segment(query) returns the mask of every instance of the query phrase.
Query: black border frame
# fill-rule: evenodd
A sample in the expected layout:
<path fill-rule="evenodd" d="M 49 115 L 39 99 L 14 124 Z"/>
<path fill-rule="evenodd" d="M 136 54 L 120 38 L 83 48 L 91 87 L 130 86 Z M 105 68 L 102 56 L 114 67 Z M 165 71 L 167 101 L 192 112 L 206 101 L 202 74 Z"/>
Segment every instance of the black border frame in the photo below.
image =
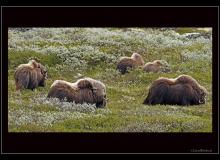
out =
<path fill-rule="evenodd" d="M 219 153 L 219 126 L 218 108 L 219 104 L 218 99 L 218 82 L 219 78 L 218 71 L 219 39 L 218 35 L 219 31 L 219 10 L 218 6 L 59 6 L 5 6 L 1 8 L 2 16 L 1 22 L 2 26 L 1 32 L 2 38 L 1 62 L 2 74 L 1 93 L 2 97 L 1 110 L 2 117 L 1 134 L 1 152 L 6 154 L 17 153 L 191 153 L 193 154 L 202 152 L 192 152 L 201 149 L 213 151 L 210 153 Z M 8 125 L 7 121 L 8 117 L 7 111 L 8 107 L 7 96 L 6 91 L 8 90 L 7 79 L 8 75 L 7 68 L 8 65 L 6 61 L 7 57 L 8 31 L 8 27 L 38 27 L 212 27 L 213 31 L 213 121 L 213 133 L 8 133 Z"/>

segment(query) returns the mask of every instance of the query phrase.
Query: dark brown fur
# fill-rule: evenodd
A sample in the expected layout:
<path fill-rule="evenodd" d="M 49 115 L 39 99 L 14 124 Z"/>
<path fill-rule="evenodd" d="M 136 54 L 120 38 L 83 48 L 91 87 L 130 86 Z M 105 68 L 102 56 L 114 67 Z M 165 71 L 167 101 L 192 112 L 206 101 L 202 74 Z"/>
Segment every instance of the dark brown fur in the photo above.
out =
<path fill-rule="evenodd" d="M 32 60 L 27 64 L 23 64 L 19 65 L 15 72 L 14 77 L 16 86 L 16 90 L 21 90 L 19 91 L 26 89 L 30 89 L 32 90 L 38 87 L 39 86 L 46 86 L 47 72 L 45 68 L 41 64 L 36 62 L 37 61 Z"/>
<path fill-rule="evenodd" d="M 150 72 L 157 73 L 163 65 L 161 61 L 160 60 L 156 60 L 153 62 L 149 62 L 144 65 L 142 70 L 148 72 Z"/>
<path fill-rule="evenodd" d="M 167 105 L 165 104 L 174 105 L 180 105 L 184 106 L 193 105 L 205 104 L 206 102 L 205 95 L 206 97 L 207 93 L 206 89 L 198 84 L 195 79 L 187 75 L 181 75 L 175 79 L 159 78 L 154 81 L 149 90 L 148 96 L 146 98 L 143 103 L 144 104 L 151 105 L 162 104 Z"/>
<path fill-rule="evenodd" d="M 132 58 L 126 57 L 121 58 L 117 65 L 116 69 L 120 70 L 121 74 L 123 74 L 127 73 L 127 68 L 135 68 L 136 66 L 140 66 L 144 64 L 144 62 L 141 56 L 137 53 L 132 53 L 134 54 L 130 57 Z"/>
<path fill-rule="evenodd" d="M 82 104 L 84 102 L 93 104 L 94 103 L 95 103 L 97 108 L 98 107 L 104 108 L 107 104 L 105 87 L 102 83 L 96 80 L 90 79 L 91 78 L 88 78 L 79 80 L 75 83 L 70 83 L 65 81 L 57 80 L 52 85 L 47 96 L 47 98 L 58 98 L 61 100 L 63 100 L 66 96 L 67 101 L 69 102 L 73 102 Z"/>

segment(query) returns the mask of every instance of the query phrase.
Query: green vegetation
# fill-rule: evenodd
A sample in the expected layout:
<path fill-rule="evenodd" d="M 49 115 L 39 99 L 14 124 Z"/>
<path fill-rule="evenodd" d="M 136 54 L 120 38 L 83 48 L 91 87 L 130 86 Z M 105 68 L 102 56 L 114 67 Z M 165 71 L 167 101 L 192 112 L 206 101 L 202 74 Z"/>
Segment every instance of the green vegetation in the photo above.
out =
<path fill-rule="evenodd" d="M 158 28 L 137 28 L 133 29 L 119 28 L 46 28 L 44 29 L 30 30 L 26 32 L 18 32 L 8 31 L 8 131 L 11 132 L 212 132 L 212 39 L 206 39 L 202 37 L 195 39 L 188 39 L 180 35 L 189 31 L 198 32 L 202 32 L 193 28 L 177 28 L 176 30 L 162 31 Z M 160 77 L 175 78 L 182 74 L 186 74 L 192 76 L 201 85 L 207 89 L 208 93 L 205 105 L 191 106 L 185 107 L 174 105 L 163 105 L 149 106 L 141 104 L 148 94 L 149 89 L 154 80 Z M 106 107 L 102 109 L 96 108 L 94 104 L 78 104 L 58 101 L 58 99 L 46 99 L 47 94 L 54 80 L 61 79 L 72 83 L 83 77 L 90 77 L 101 81 L 106 85 L 106 89 L 108 102 Z M 45 66 L 48 73 L 47 85 L 44 87 L 38 87 L 35 91 L 25 90 L 21 92 L 15 90 L 14 72 L 20 64 L 28 63 L 29 59 L 33 59 Z M 121 75 L 115 70 L 117 62 L 121 57 L 126 56 L 130 57 L 134 53 L 140 53 L 145 63 L 154 61 L 158 59 L 169 65 L 170 72 L 146 73 L 142 72 L 142 68 L 138 67 L 126 74 Z M 181 33 L 178 36 L 176 32 Z"/>
<path fill-rule="evenodd" d="M 186 27 L 182 27 L 184 28 L 177 28 L 176 31 L 181 35 L 185 33 L 211 33 L 211 31 L 202 30 L 198 30 L 198 29 L 194 27 L 192 28 Z"/>

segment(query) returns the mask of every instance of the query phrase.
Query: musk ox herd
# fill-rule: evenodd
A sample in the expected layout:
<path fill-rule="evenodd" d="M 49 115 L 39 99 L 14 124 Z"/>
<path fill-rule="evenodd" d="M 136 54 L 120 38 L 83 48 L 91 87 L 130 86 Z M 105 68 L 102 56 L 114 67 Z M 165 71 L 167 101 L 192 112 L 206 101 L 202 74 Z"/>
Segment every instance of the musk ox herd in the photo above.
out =
<path fill-rule="evenodd" d="M 198 84 L 196 80 L 190 76 L 186 75 L 181 75 L 174 79 L 168 79 L 162 77 L 155 80 L 150 87 L 147 96 L 144 100 L 142 104 L 147 105 L 155 105 L 159 104 L 164 105 L 178 105 L 183 106 L 205 104 L 206 102 L 207 91 L 205 88 Z M 107 103 L 107 98 L 106 89 L 105 85 L 101 82 L 97 80 L 90 78 L 82 78 L 73 83 L 62 80 L 55 80 L 51 86 L 47 95 L 47 98 L 57 98 L 61 100 L 61 101 L 65 99 L 69 102 L 81 103 L 81 104 L 85 102 L 91 104 L 95 104 L 97 107 L 102 108 L 106 107 Z M 46 87 L 47 73 L 46 68 L 42 65 L 34 60 L 30 60 L 28 64 L 23 64 L 19 65 L 15 72 L 14 77 L 15 81 L 16 89 L 17 90 L 21 91 L 25 89 L 29 89 L 33 90 L 39 86 Z M 129 72 L 128 68 L 133 69 L 138 66 L 142 66 L 142 72 L 150 72 L 157 73 L 158 71 L 162 71 L 163 65 L 162 60 L 156 60 L 153 62 L 149 62 L 144 65 L 144 62 L 140 54 L 135 53 L 130 57 L 122 57 L 117 64 L 116 69 L 120 71 L 121 75 Z"/>

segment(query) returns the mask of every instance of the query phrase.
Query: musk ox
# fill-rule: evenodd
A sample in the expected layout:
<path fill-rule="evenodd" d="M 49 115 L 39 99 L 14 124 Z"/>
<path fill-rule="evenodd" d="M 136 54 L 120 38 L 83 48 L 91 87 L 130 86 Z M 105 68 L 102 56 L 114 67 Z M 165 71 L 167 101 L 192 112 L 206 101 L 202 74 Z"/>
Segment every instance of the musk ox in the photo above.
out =
<path fill-rule="evenodd" d="M 16 90 L 21 90 L 19 91 L 26 89 L 30 89 L 32 90 L 38 87 L 39 86 L 46 86 L 47 72 L 44 66 L 43 66 L 39 63 L 38 63 L 34 60 L 30 60 L 28 64 L 23 64 L 19 65 L 15 72 L 14 77 L 16 86 Z"/>
<path fill-rule="evenodd" d="M 81 104 L 84 102 L 94 104 L 95 102 L 96 106 L 97 107 L 104 108 L 107 104 L 106 93 L 106 89 L 105 85 L 101 82 L 100 81 L 89 78 L 85 78 L 83 79 L 79 79 L 77 82 L 73 83 L 67 82 L 63 80 L 55 80 L 53 84 L 51 85 L 47 98 L 58 98 L 61 100 L 63 100 L 66 96 L 67 101 L 70 102 L 75 101 L 75 103 L 79 103 Z"/>
<path fill-rule="evenodd" d="M 160 78 L 159 78 L 154 81 L 149 90 L 148 96 L 146 98 L 142 104 L 152 105 L 161 104 L 178 105 L 185 106 L 192 105 L 196 105 L 203 104 L 207 103 L 205 98 L 207 94 L 207 90 L 203 87 L 198 84 L 195 79 L 194 80 L 191 76 L 185 75 L 181 75 L 174 79 Z"/>
<path fill-rule="evenodd" d="M 158 60 L 153 61 L 155 62 L 149 62 L 144 65 L 142 69 L 142 71 L 151 72 L 156 73 L 160 70 L 163 65 L 162 61 Z"/>
<path fill-rule="evenodd" d="M 122 57 L 120 60 L 117 65 L 116 70 L 118 69 L 121 73 L 121 74 L 125 74 L 127 72 L 127 68 L 133 68 L 137 66 L 140 66 L 144 64 L 144 62 L 141 56 L 142 55 L 140 55 L 137 53 L 133 53 L 133 54 L 130 59 L 130 57 Z"/>

